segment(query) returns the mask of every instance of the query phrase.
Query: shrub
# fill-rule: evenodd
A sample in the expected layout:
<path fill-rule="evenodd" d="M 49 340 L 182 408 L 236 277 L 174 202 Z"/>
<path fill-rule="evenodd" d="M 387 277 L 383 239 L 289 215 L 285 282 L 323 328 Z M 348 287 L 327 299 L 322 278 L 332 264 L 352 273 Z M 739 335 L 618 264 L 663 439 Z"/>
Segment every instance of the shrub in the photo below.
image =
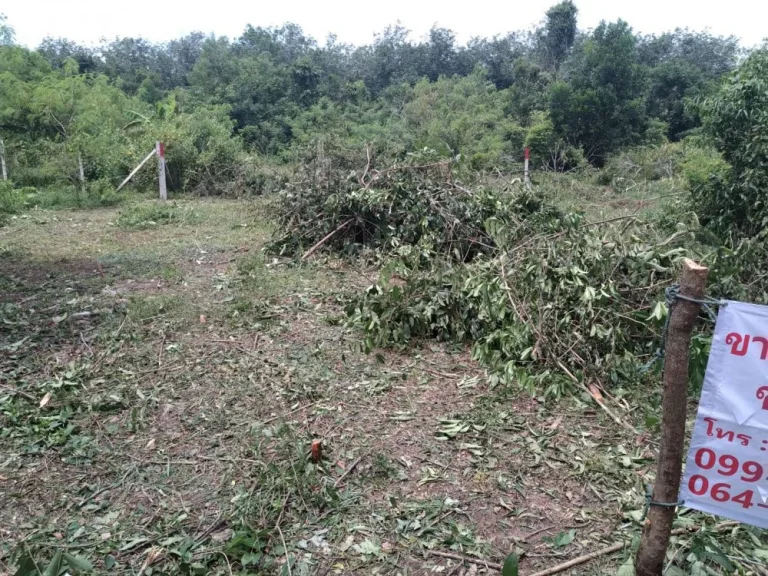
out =
<path fill-rule="evenodd" d="M 87 183 L 87 199 L 89 204 L 93 206 L 113 206 L 119 203 L 123 200 L 124 196 L 119 196 L 114 185 L 107 179 L 101 179 Z"/>
<path fill-rule="evenodd" d="M 86 183 L 85 191 L 78 185 L 54 185 L 37 188 L 26 188 L 26 205 L 46 209 L 86 209 L 113 206 L 123 201 L 125 197 L 125 191 L 119 194 L 115 192 L 115 188 L 108 179 L 101 179 Z"/>
<path fill-rule="evenodd" d="M 22 211 L 25 205 L 25 197 L 23 191 L 15 188 L 12 182 L 8 181 L 0 181 L 0 214 L 9 215 L 18 213 Z"/>
<path fill-rule="evenodd" d="M 532 124 L 529 128 L 525 140 L 525 146 L 530 148 L 532 169 L 543 168 L 558 171 L 566 171 L 586 167 L 587 161 L 581 149 L 567 144 L 556 135 L 552 121 L 547 112 L 535 112 L 532 117 Z"/>
<path fill-rule="evenodd" d="M 550 162 L 550 153 L 556 146 L 558 139 L 555 133 L 554 126 L 547 112 L 537 112 L 532 115 L 532 123 L 528 130 L 525 140 L 525 147 L 530 148 L 531 156 L 531 163 L 534 168 L 549 166 Z"/>
<path fill-rule="evenodd" d="M 275 193 L 283 189 L 288 185 L 291 174 L 290 167 L 274 160 L 260 155 L 251 155 L 243 163 L 239 175 L 240 181 L 237 189 L 249 195 L 259 195 Z"/>
<path fill-rule="evenodd" d="M 729 184 L 731 169 L 719 153 L 714 150 L 705 148 L 692 148 L 682 163 L 682 171 L 690 191 L 692 206 L 698 215 L 702 224 L 707 225 L 716 225 L 717 215 L 724 206 L 731 204 Z"/>
<path fill-rule="evenodd" d="M 709 161 L 719 157 L 715 151 L 702 142 L 685 141 L 673 143 L 666 143 L 660 146 L 642 146 L 628 149 L 610 157 L 597 176 L 599 184 L 617 186 L 642 182 L 650 182 L 684 176 L 690 185 L 699 185 L 699 179 L 705 177 L 703 173 L 698 174 L 695 182 L 689 178 L 689 171 L 709 170 L 712 166 Z"/>
<path fill-rule="evenodd" d="M 768 47 L 752 53 L 732 75 L 717 95 L 705 101 L 702 107 L 703 118 L 708 132 L 712 137 L 717 148 L 732 168 L 728 171 L 721 162 L 716 163 L 712 178 L 706 184 L 700 184 L 694 198 L 701 221 L 721 232 L 726 233 L 736 230 L 746 236 L 755 235 L 768 224 L 768 202 L 765 197 L 768 186 L 768 71 Z"/>
<path fill-rule="evenodd" d="M 199 220 L 199 214 L 189 209 L 183 209 L 171 202 L 152 201 L 152 202 L 134 204 L 119 211 L 116 224 L 122 228 L 142 230 L 172 223 L 187 224 Z"/>

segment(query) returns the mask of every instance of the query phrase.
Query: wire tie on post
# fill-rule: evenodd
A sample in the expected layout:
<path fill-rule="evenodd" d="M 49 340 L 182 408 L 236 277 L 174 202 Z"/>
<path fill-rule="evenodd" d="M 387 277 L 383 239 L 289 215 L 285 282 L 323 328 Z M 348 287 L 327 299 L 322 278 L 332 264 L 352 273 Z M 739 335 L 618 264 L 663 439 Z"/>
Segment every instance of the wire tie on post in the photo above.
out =
<path fill-rule="evenodd" d="M 675 508 L 684 505 L 685 501 L 681 500 L 672 503 L 666 502 L 660 502 L 652 500 L 652 486 L 647 483 L 646 488 L 645 504 L 643 514 L 640 521 L 644 522 L 649 512 L 651 506 L 666 508 Z"/>
<path fill-rule="evenodd" d="M 726 301 L 706 297 L 702 299 L 698 299 L 686 296 L 681 294 L 679 283 L 665 288 L 665 302 L 667 306 L 667 315 L 663 331 L 660 345 L 649 362 L 643 365 L 639 369 L 639 373 L 644 373 L 650 370 L 657 361 L 663 359 L 665 354 L 666 341 L 672 310 L 677 300 L 683 300 L 700 304 L 707 314 L 711 322 L 715 323 L 717 318 L 712 306 L 727 306 Z"/>

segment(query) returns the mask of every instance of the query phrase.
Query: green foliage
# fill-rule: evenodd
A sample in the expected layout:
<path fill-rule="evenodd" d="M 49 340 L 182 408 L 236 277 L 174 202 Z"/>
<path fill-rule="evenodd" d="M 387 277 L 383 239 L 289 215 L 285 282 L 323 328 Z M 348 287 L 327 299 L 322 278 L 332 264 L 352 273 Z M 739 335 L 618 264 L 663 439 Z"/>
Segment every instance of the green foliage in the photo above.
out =
<path fill-rule="evenodd" d="M 518 556 L 513 553 L 508 556 L 505 560 L 502 570 L 502 576 L 518 576 L 519 572 L 519 568 L 518 567 L 519 563 Z"/>
<path fill-rule="evenodd" d="M 495 89 L 481 69 L 466 77 L 441 78 L 433 83 L 424 79 L 412 87 L 405 85 L 390 88 L 375 102 L 362 86 L 356 86 L 355 91 L 345 103 L 336 103 L 325 97 L 292 122 L 294 143 L 304 145 L 319 141 L 334 141 L 350 148 L 361 148 L 373 140 L 380 154 L 390 159 L 403 159 L 409 151 L 427 148 L 437 151 L 446 158 L 461 156 L 471 168 L 480 169 L 507 165 L 512 161 L 517 161 L 522 152 L 524 130 L 506 114 L 508 95 Z M 392 111 L 399 108 L 398 114 Z"/>
<path fill-rule="evenodd" d="M 768 288 L 763 280 L 762 272 L 768 268 L 768 234 L 763 231 L 753 238 L 742 238 L 737 240 L 729 239 L 724 244 L 720 244 L 717 238 L 709 238 L 716 244 L 703 260 L 711 269 L 709 284 L 711 293 L 719 297 L 768 304 Z"/>
<path fill-rule="evenodd" d="M 505 158 L 513 157 L 517 159 L 521 153 L 520 142 L 514 135 L 516 126 L 505 117 L 503 100 L 482 71 L 478 70 L 465 78 L 441 78 L 435 82 L 421 81 L 414 87 L 411 99 L 403 108 L 402 114 L 407 132 L 412 133 L 415 149 L 430 148 L 448 157 L 461 155 L 467 158 L 472 168 L 479 169 L 500 165 Z"/>
<path fill-rule="evenodd" d="M 372 100 L 363 84 L 356 84 L 350 88 L 349 97 L 342 102 L 335 102 L 328 98 L 323 98 L 316 104 L 296 117 L 291 124 L 294 141 L 294 151 L 289 157 L 295 158 L 296 150 L 300 151 L 308 145 L 342 145 L 347 148 L 361 150 L 370 142 L 375 142 L 378 152 L 388 158 L 403 158 L 414 145 L 414 135 L 412 131 L 408 131 L 402 118 L 392 113 L 390 99 L 398 98 L 400 106 L 411 97 L 412 90 L 407 86 L 392 90 L 378 101 Z"/>
<path fill-rule="evenodd" d="M 40 566 L 30 555 L 23 555 L 18 561 L 19 569 L 15 572 L 16 576 L 58 576 L 65 573 L 79 574 L 93 572 L 93 565 L 87 559 L 68 553 L 58 550 L 47 565 Z"/>
<path fill-rule="evenodd" d="M 527 129 L 533 123 L 530 141 L 538 149 L 536 164 L 559 170 L 580 166 L 585 158 L 597 164 L 625 146 L 660 143 L 667 136 L 675 141 L 697 129 L 701 120 L 696 100 L 711 92 L 721 76 L 733 67 L 739 52 L 736 40 L 681 30 L 653 37 L 636 36 L 625 23 L 601 24 L 590 36 L 580 35 L 576 25 L 577 7 L 565 0 L 547 10 L 542 28 L 458 44 L 452 31 L 434 26 L 422 41 L 413 41 L 400 25 L 387 27 L 370 45 L 351 48 L 330 39 L 323 47 L 292 23 L 273 28 L 249 27 L 235 40 L 194 33 L 160 45 L 128 36 L 91 48 L 60 38 L 46 38 L 35 53 L 13 45 L 12 28 L 0 22 L 0 135 L 6 140 L 12 177 L 21 185 L 63 188 L 77 181 L 81 158 L 87 180 L 109 179 L 114 186 L 145 156 L 153 138 L 167 139 L 171 190 L 215 194 L 241 194 L 250 177 L 237 165 L 243 162 L 238 136 L 249 150 L 287 162 L 296 160 L 302 147 L 329 140 L 354 149 L 372 142 L 391 161 L 403 161 L 408 153 L 428 146 L 448 158 L 460 155 L 465 166 L 478 170 L 517 169 Z M 138 175 L 134 186 L 148 188 L 152 181 L 150 169 Z M 548 110 L 555 138 L 539 114 Z"/>
<path fill-rule="evenodd" d="M 297 255 L 324 239 L 324 246 L 342 252 L 357 253 L 366 248 L 374 248 L 384 253 L 400 249 L 424 254 L 439 253 L 459 261 L 469 260 L 488 248 L 493 241 L 484 229 L 485 220 L 513 209 L 525 214 L 535 210 L 536 199 L 521 199 L 515 207 L 507 202 L 507 192 L 482 188 L 471 191 L 455 181 L 451 164 L 428 149 L 417 155 L 411 155 L 406 163 L 379 170 L 372 150 L 350 154 L 324 149 L 322 154 L 314 149 L 284 191 L 280 193 L 274 209 L 277 217 L 277 236 L 269 249 L 277 253 Z"/>
<path fill-rule="evenodd" d="M 15 40 L 15 30 L 11 26 L 7 24 L 7 18 L 4 14 L 0 13 L 0 46 L 9 46 L 14 44 Z"/>
<path fill-rule="evenodd" d="M 473 357 L 491 370 L 497 381 L 517 382 L 535 391 L 558 395 L 573 385 L 572 376 L 582 383 L 605 378 L 614 383 L 636 381 L 639 359 L 650 354 L 648 315 L 642 303 L 656 290 L 658 280 L 674 278 L 676 262 L 686 253 L 679 245 L 684 237 L 677 233 L 663 240 L 640 240 L 654 236 L 649 226 L 621 224 L 599 227 L 586 225 L 577 214 L 559 214 L 543 206 L 523 219 L 503 215 L 486 221 L 486 230 L 500 250 L 467 264 L 451 263 L 437 257 L 427 265 L 405 257 L 384 270 L 379 282 L 347 310 L 353 323 L 366 330 L 366 348 L 407 344 L 416 338 L 431 337 L 446 341 L 473 342 Z M 390 282 L 394 273 L 405 282 Z M 513 196 L 506 200 L 514 204 L 520 201 Z M 561 350 L 571 351 L 565 358 Z"/>
<path fill-rule="evenodd" d="M 20 185 L 37 187 L 43 196 L 37 204 L 59 205 L 77 207 L 111 205 L 119 200 L 113 189 L 154 146 L 156 139 L 167 142 L 170 190 L 187 190 L 202 193 L 220 193 L 230 191 L 229 179 L 236 185 L 242 181 L 235 178 L 241 168 L 242 148 L 239 140 L 233 137 L 227 109 L 220 106 L 185 110 L 173 95 L 151 106 L 127 95 L 104 76 L 80 73 L 77 62 L 71 58 L 63 60 L 54 71 L 41 55 L 18 47 L 0 47 L 0 102 L 0 134 L 4 141 L 9 175 Z M 135 181 L 139 186 L 156 187 L 156 173 L 149 166 L 136 176 Z M 81 164 L 86 186 L 80 185 Z"/>
<path fill-rule="evenodd" d="M 578 9 L 571 0 L 564 0 L 547 10 L 544 31 L 543 44 L 547 54 L 547 58 L 553 70 L 557 72 L 573 46 L 576 37 L 577 27 L 577 17 Z"/>
<path fill-rule="evenodd" d="M 581 149 L 569 145 L 559 138 L 555 131 L 554 126 L 547 112 L 538 112 L 533 114 L 531 123 L 526 135 L 525 146 L 530 148 L 532 169 L 542 168 L 560 171 L 577 169 L 585 166 L 587 162 Z"/>
<path fill-rule="evenodd" d="M 666 124 L 665 134 L 669 135 L 670 139 L 678 140 L 700 125 L 700 120 L 691 102 L 703 92 L 705 88 L 703 76 L 698 69 L 688 63 L 676 61 L 671 61 L 662 63 L 651 70 L 649 77 L 649 89 L 647 109 L 649 115 Z"/>
<path fill-rule="evenodd" d="M 192 223 L 200 218 L 194 211 L 180 207 L 174 203 L 166 203 L 158 201 L 144 203 L 135 204 L 121 210 L 118 215 L 117 225 L 123 228 L 141 230 L 174 223 L 181 224 Z"/>
<path fill-rule="evenodd" d="M 235 192 L 232 185 L 237 183 L 237 177 L 242 171 L 243 154 L 241 142 L 232 135 L 232 124 L 224 107 L 198 108 L 191 112 L 177 114 L 151 128 L 143 139 L 146 143 L 144 148 L 151 147 L 152 138 L 166 142 L 166 164 L 170 177 L 171 186 L 176 189 L 207 195 L 231 193 Z"/>
<path fill-rule="evenodd" d="M 665 179 L 674 179 L 684 174 L 690 183 L 692 179 L 688 175 L 690 171 L 707 170 L 709 165 L 701 166 L 702 160 L 717 154 L 710 148 L 700 147 L 688 142 L 681 143 L 669 143 L 658 146 L 641 146 L 628 149 L 609 157 L 606 163 L 599 172 L 598 182 L 605 185 L 610 185 L 620 188 L 626 188 L 641 182 L 650 182 Z"/>
<path fill-rule="evenodd" d="M 531 156 L 531 162 L 534 168 L 540 166 L 545 166 L 549 164 L 550 160 L 550 152 L 555 149 L 558 140 L 552 120 L 547 113 L 539 112 L 533 116 L 531 124 L 526 135 L 525 146 L 530 148 Z"/>
<path fill-rule="evenodd" d="M 241 169 L 238 174 L 239 181 L 233 182 L 236 188 L 250 195 L 259 195 L 276 193 L 284 188 L 290 179 L 291 171 L 290 166 L 279 162 L 272 158 L 258 155 L 251 155 L 244 158 Z"/>
<path fill-rule="evenodd" d="M 635 37 L 627 24 L 620 20 L 615 23 L 601 23 L 586 43 L 582 57 L 571 74 L 569 83 L 557 82 L 552 86 L 549 111 L 557 133 L 568 142 L 582 147 L 587 158 L 599 164 L 603 163 L 608 155 L 619 148 L 641 141 L 646 128 L 646 119 L 644 97 L 644 71 L 637 61 Z"/>
<path fill-rule="evenodd" d="M 763 48 L 751 54 L 728 80 L 717 95 L 705 101 L 702 107 L 706 127 L 718 149 L 731 167 L 729 171 L 719 163 L 707 183 L 703 184 L 699 178 L 693 195 L 701 221 L 724 233 L 735 230 L 750 237 L 768 226 L 768 203 L 764 194 L 768 187 L 768 72 L 768 49 Z"/>
<path fill-rule="evenodd" d="M 729 200 L 727 192 L 730 180 L 731 168 L 720 153 L 710 148 L 696 148 L 683 163 L 683 173 L 691 195 L 691 204 L 703 224 L 714 224 L 717 228 L 715 217 L 725 208 L 721 203 Z"/>
<path fill-rule="evenodd" d="M 508 98 L 507 111 L 523 125 L 528 126 L 531 121 L 532 114 L 538 111 L 546 111 L 548 104 L 548 92 L 551 80 L 550 76 L 543 69 L 533 62 L 524 58 L 518 58 L 510 67 L 511 84 L 507 90 Z"/>
<path fill-rule="evenodd" d="M 13 183 L 9 181 L 0 181 L 0 215 L 18 214 L 24 207 L 25 200 L 23 191 L 14 188 Z"/>

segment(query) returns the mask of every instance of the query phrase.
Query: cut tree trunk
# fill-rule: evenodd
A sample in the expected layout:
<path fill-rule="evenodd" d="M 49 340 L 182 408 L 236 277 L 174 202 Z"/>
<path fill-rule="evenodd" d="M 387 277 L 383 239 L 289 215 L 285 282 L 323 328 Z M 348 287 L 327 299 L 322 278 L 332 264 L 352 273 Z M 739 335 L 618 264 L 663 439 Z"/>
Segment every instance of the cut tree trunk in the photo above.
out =
<path fill-rule="evenodd" d="M 670 307 L 670 315 L 665 348 L 661 434 L 661 442 L 652 502 L 673 503 L 677 501 L 681 479 L 687 409 L 688 367 L 691 335 L 700 310 L 700 303 L 678 298 Z M 650 506 L 644 527 L 636 563 L 636 576 L 661 576 L 668 547 L 676 506 Z M 686 258 L 684 263 L 680 285 L 680 295 L 699 300 L 705 296 L 708 269 Z"/>

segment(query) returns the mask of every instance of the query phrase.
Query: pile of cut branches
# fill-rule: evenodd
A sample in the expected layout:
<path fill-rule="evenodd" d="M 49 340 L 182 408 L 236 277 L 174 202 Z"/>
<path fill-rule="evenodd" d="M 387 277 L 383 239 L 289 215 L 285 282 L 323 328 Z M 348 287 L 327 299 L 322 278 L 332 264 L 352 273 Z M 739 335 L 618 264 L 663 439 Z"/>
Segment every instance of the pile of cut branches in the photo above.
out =
<path fill-rule="evenodd" d="M 467 261 L 494 249 L 494 239 L 485 229 L 486 219 L 503 215 L 525 218 L 541 209 L 541 202 L 533 196 L 507 190 L 469 189 L 454 180 L 452 161 L 440 160 L 428 150 L 409 157 L 407 162 L 377 169 L 373 152 L 369 147 L 363 156 L 336 151 L 332 154 L 315 152 L 306 159 L 289 184 L 279 195 L 274 209 L 278 223 L 278 233 L 269 249 L 275 254 L 307 257 L 322 247 L 344 254 L 358 254 L 364 246 L 386 254 L 405 246 L 419 246 L 424 252 L 444 255 L 455 261 Z M 360 162 L 359 169 L 348 169 L 354 162 L 353 157 Z"/>
<path fill-rule="evenodd" d="M 379 282 L 347 308 L 353 323 L 366 330 L 366 348 L 404 344 L 418 337 L 431 337 L 443 340 L 474 343 L 473 356 L 492 371 L 495 381 L 517 381 L 536 391 L 559 395 L 575 384 L 585 386 L 598 380 L 627 381 L 637 380 L 639 364 L 650 359 L 658 342 L 652 336 L 659 333 L 668 312 L 662 301 L 664 288 L 674 282 L 676 262 L 687 254 L 682 244 L 689 235 L 681 231 L 661 239 L 653 226 L 630 219 L 588 224 L 577 214 L 554 215 L 544 210 L 537 217 L 521 221 L 497 217 L 486 221 L 486 229 L 497 249 L 466 264 L 435 258 L 427 268 L 401 257 L 384 268 Z M 406 282 L 390 283 L 389 278 L 395 274 Z"/>

